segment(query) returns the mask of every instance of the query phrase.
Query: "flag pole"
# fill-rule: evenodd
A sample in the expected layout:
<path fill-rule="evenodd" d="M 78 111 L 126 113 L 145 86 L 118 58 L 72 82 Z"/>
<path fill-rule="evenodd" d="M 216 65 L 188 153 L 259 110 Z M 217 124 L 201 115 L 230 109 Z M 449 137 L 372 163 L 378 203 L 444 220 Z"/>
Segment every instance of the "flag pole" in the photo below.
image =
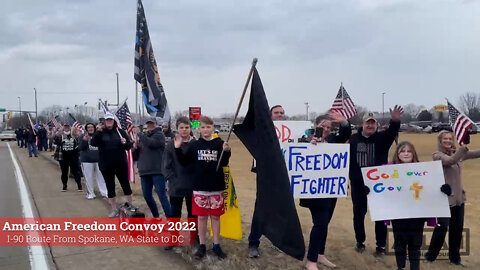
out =
<path fill-rule="evenodd" d="M 254 58 L 252 62 L 251 68 L 244 86 L 243 92 L 239 101 L 235 115 L 232 121 L 232 122 L 226 141 L 226 143 L 228 143 L 232 133 L 234 124 L 235 124 L 237 118 L 244 98 L 254 70 L 258 60 L 257 58 Z M 223 156 L 224 151 L 223 148 L 219 158 L 217 166 L 216 171 L 218 171 L 220 164 L 221 161 Z"/>
<path fill-rule="evenodd" d="M 27 114 L 30 124 L 32 128 L 33 133 L 36 135 L 35 127 L 34 126 L 30 117 L 29 113 L 27 113 Z"/>

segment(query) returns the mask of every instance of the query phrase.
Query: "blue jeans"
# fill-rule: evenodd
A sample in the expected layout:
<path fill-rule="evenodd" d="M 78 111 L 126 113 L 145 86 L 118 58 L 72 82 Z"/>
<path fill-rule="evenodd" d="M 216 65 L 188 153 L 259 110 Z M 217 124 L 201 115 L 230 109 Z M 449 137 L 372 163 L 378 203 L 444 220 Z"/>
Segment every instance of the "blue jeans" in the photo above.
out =
<path fill-rule="evenodd" d="M 28 142 L 27 145 L 29 156 L 30 157 L 32 157 L 32 151 L 35 157 L 37 157 L 38 156 L 37 149 L 35 142 L 32 143 Z"/>
<path fill-rule="evenodd" d="M 249 247 L 256 247 L 258 248 L 260 243 L 260 239 L 262 235 L 262 234 L 260 231 L 260 226 L 258 218 L 258 215 L 255 210 L 256 206 L 254 209 L 254 212 L 252 218 L 251 226 L 251 230 L 250 234 L 248 238 L 249 243 Z M 256 205 L 256 200 L 255 202 L 255 207 Z"/>
<path fill-rule="evenodd" d="M 141 177 L 141 185 L 144 198 L 146 202 L 152 213 L 153 217 L 159 217 L 159 214 L 157 206 L 152 194 L 153 187 L 155 187 L 155 191 L 159 198 L 166 217 L 171 217 L 171 206 L 168 199 L 165 188 L 166 188 L 166 183 L 165 178 L 161 175 L 145 175 Z"/>

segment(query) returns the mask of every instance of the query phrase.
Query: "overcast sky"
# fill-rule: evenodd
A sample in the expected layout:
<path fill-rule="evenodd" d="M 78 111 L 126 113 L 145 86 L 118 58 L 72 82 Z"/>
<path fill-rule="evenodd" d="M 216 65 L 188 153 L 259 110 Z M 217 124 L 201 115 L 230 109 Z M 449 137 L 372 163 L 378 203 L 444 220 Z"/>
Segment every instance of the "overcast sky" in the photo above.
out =
<path fill-rule="evenodd" d="M 385 92 L 385 108 L 397 104 L 415 103 L 429 107 L 444 102 L 446 96 L 456 103 L 460 95 L 468 91 L 479 92 L 480 50 L 480 1 L 405 0 L 283 1 L 266 1 L 190 0 L 169 1 L 143 0 L 154 52 L 171 111 L 185 110 L 190 106 L 201 106 L 204 114 L 217 116 L 235 111 L 253 57 L 259 57 L 258 68 L 270 105 L 282 104 L 289 115 L 305 113 L 305 102 L 309 102 L 311 111 L 321 112 L 329 108 L 342 82 L 355 103 L 377 111 L 382 111 L 382 92 Z M 93 105 L 99 97 L 114 103 L 116 99 L 116 71 L 120 74 L 120 100 L 128 98 L 130 108 L 134 112 L 135 86 L 133 75 L 134 48 L 136 17 L 136 0 L 31 0 L 3 0 L 0 12 L 0 107 L 17 110 L 20 95 L 23 110 L 34 110 L 33 87 L 38 90 L 39 110 L 53 104 L 72 106 L 86 102 Z M 248 101 L 243 106 L 245 112 Z"/>

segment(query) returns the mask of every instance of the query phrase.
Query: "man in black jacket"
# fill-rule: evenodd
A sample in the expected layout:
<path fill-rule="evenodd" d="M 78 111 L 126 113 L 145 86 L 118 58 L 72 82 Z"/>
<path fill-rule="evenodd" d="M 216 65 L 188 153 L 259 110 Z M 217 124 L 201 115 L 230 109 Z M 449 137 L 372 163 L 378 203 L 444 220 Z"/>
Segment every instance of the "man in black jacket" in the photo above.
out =
<path fill-rule="evenodd" d="M 377 132 L 378 122 L 372 113 L 367 113 L 363 118 L 362 128 L 354 135 L 350 138 L 350 165 L 349 174 L 354 216 L 353 219 L 356 241 L 356 250 L 361 253 L 366 249 L 364 243 L 366 238 L 364 221 L 367 210 L 367 196 L 368 192 L 365 187 L 361 171 L 362 167 L 378 166 L 383 165 L 388 163 L 388 153 L 390 148 L 398 134 L 400 127 L 400 120 L 404 109 L 400 106 L 396 105 L 392 111 L 390 108 L 391 120 L 388 129 L 381 132 Z M 383 221 L 376 221 L 375 226 L 376 246 L 375 256 L 380 256 L 385 254 L 385 249 L 387 232 L 387 228 Z"/>
<path fill-rule="evenodd" d="M 59 132 L 55 138 L 54 143 L 58 150 L 59 155 L 57 155 L 56 159 L 59 163 L 61 168 L 61 179 L 63 186 L 61 191 L 66 193 L 67 189 L 69 167 L 70 169 L 70 173 L 73 174 L 79 192 L 83 191 L 80 174 L 79 157 L 78 140 L 73 136 L 71 132 L 71 128 L 69 124 L 65 123 L 63 127 L 63 131 Z"/>
<path fill-rule="evenodd" d="M 134 145 L 134 157 L 137 161 L 138 172 L 141 178 L 141 185 L 144 198 L 154 218 L 159 217 L 159 213 L 158 208 L 152 194 L 153 186 L 158 196 L 166 217 L 171 217 L 171 207 L 165 190 L 166 186 L 166 182 L 162 172 L 162 162 L 165 146 L 165 137 L 161 128 L 157 127 L 155 118 L 151 118 L 146 121 L 147 132 L 143 133 L 139 132 L 139 128 L 135 128 L 135 133 L 137 134 L 138 140 Z"/>
<path fill-rule="evenodd" d="M 35 157 L 38 157 L 37 149 L 36 144 L 36 140 L 37 134 L 35 130 L 33 130 L 31 126 L 27 126 L 27 128 L 25 132 L 23 137 L 28 150 L 29 157 L 32 157 L 32 153 Z"/>
<path fill-rule="evenodd" d="M 97 130 L 90 141 L 90 145 L 98 147 L 99 153 L 99 167 L 106 183 L 109 201 L 112 208 L 112 211 L 108 217 L 117 217 L 119 213 L 116 201 L 115 184 L 115 176 L 116 176 L 121 186 L 127 201 L 132 205 L 132 192 L 128 178 L 128 168 L 126 151 L 132 148 L 132 143 L 127 134 L 123 129 L 119 129 L 112 113 L 107 112 L 105 115 L 105 127 L 101 122 L 97 126 Z"/>

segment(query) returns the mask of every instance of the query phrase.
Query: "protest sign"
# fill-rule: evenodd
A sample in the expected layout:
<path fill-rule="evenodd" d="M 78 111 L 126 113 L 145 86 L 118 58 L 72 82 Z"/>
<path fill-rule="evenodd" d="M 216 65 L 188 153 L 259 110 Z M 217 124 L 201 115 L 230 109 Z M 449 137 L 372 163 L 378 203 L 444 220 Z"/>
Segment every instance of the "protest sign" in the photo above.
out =
<path fill-rule="evenodd" d="M 298 142 L 302 137 L 306 139 L 308 136 L 308 130 L 312 127 L 312 123 L 309 121 L 274 121 L 275 130 L 280 143 L 293 142 Z"/>
<path fill-rule="evenodd" d="M 304 143 L 284 143 L 282 147 L 290 180 L 292 191 L 294 198 L 316 198 L 347 197 L 349 164 L 349 144 L 333 144 L 321 143 L 316 145 Z"/>
<path fill-rule="evenodd" d="M 372 221 L 411 218 L 446 217 L 450 217 L 448 198 L 445 194 L 440 191 L 440 187 L 445 183 L 442 166 L 440 161 L 425 162 L 390 165 L 362 168 L 362 173 L 365 185 L 370 188 L 370 192 L 368 196 L 368 204 Z"/>

